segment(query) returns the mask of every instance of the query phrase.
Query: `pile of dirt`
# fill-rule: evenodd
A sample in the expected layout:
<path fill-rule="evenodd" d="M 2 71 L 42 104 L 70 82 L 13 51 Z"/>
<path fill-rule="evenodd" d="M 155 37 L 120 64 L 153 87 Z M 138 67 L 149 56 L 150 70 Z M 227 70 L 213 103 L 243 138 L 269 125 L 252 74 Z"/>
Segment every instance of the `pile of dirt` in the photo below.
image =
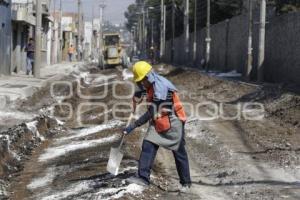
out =
<path fill-rule="evenodd" d="M 183 95 L 183 97 L 188 97 L 187 100 L 193 100 L 197 101 L 205 99 L 208 100 L 212 100 L 218 102 L 231 102 L 236 100 L 247 94 L 254 92 L 257 87 L 253 85 L 243 84 L 237 81 L 233 81 L 223 80 L 219 78 L 206 75 L 201 73 L 197 70 L 188 68 L 187 69 L 179 68 L 175 68 L 167 65 L 165 70 L 160 69 L 160 73 L 170 79 L 178 88 L 180 92 L 185 92 L 183 91 L 188 89 L 189 96 Z M 159 66 L 155 68 L 160 68 Z"/>
<path fill-rule="evenodd" d="M 55 134 L 64 132 L 61 126 L 59 126 L 56 120 L 48 117 L 39 117 L 34 119 L 34 121 L 27 123 L 23 123 L 8 130 L 0 133 L 0 174 L 1 180 L 0 185 L 2 185 L 2 190 L 7 182 L 14 176 L 18 175 L 23 169 L 23 162 L 27 160 L 31 155 L 32 151 L 38 146 L 45 140 L 54 136 Z"/>
<path fill-rule="evenodd" d="M 292 126 L 296 129 L 300 127 L 300 97 L 289 93 L 285 93 L 279 96 L 279 98 L 271 102 L 273 103 L 266 104 L 266 109 L 269 115 L 267 116 L 273 118 L 273 117 L 278 119 L 276 120 L 281 124 L 279 125 L 284 126 L 286 124 L 288 124 Z"/>
<path fill-rule="evenodd" d="M 54 98 L 51 93 L 51 81 L 46 86 L 35 92 L 31 97 L 14 102 L 11 106 L 11 110 L 7 110 L 12 113 L 20 113 L 30 115 L 26 118 L 18 119 L 17 116 L 10 118 L 11 123 L 4 124 L 0 128 L 0 178 L 0 199 L 5 199 L 9 195 L 5 190 L 8 186 L 10 180 L 19 175 L 22 171 L 24 167 L 24 163 L 29 159 L 36 148 L 42 144 L 47 145 L 47 140 L 52 138 L 55 134 L 62 134 L 67 130 L 62 126 L 61 122 L 56 120 L 56 118 L 50 116 L 51 108 L 51 104 L 57 103 L 57 99 Z M 69 88 L 61 87 L 56 91 L 56 95 L 65 95 Z M 71 76 L 66 76 L 62 79 L 66 81 L 71 81 L 75 78 Z"/>

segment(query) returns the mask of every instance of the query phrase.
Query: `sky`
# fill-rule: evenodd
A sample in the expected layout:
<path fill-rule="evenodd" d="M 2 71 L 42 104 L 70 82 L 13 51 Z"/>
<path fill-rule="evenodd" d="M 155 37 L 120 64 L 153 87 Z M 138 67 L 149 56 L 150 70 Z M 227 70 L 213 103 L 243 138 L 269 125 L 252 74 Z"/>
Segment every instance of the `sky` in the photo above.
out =
<path fill-rule="evenodd" d="M 86 21 L 87 20 L 91 20 L 93 13 L 93 8 L 94 10 L 94 15 L 95 17 L 99 17 L 99 4 L 104 1 L 107 6 L 106 7 L 104 13 L 104 20 L 108 20 L 114 24 L 124 23 L 126 21 L 124 15 L 124 13 L 127 9 L 128 5 L 134 2 L 136 0 L 81 0 Z M 63 7 L 63 11 L 70 11 L 77 12 L 77 0 L 62 0 Z M 52 0 L 52 2 L 56 2 L 56 9 L 60 8 L 59 7 L 59 0 Z M 52 8 L 53 10 L 54 4 L 54 3 L 53 3 Z"/>

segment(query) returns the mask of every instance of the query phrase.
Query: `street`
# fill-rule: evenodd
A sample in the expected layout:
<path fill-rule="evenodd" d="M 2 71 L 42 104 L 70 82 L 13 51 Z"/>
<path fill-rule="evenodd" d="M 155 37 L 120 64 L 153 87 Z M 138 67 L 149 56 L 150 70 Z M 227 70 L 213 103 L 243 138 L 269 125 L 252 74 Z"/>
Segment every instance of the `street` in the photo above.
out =
<path fill-rule="evenodd" d="M 0 0 L 0 200 L 161 200 L 300 200 L 300 1 L 290 0 L 121 0 Z"/>
<path fill-rule="evenodd" d="M 69 109 L 46 104 L 55 101 L 48 93 L 46 86 L 42 99 L 30 98 L 19 107 L 20 111 L 26 106 L 26 110 L 37 111 L 43 108 L 45 114 L 24 125 L 18 125 L 8 131 L 10 135 L 18 134 L 22 131 L 33 136 L 15 136 L 4 156 L 11 165 L 5 175 L 9 177 L 10 183 L 8 191 L 10 199 L 146 199 L 299 199 L 300 194 L 299 181 L 299 134 L 299 127 L 293 125 L 299 121 L 299 96 L 285 93 L 274 86 L 262 87 L 208 76 L 194 70 L 177 68 L 167 65 L 156 65 L 156 70 L 170 79 L 179 87 L 184 102 L 196 105 L 200 102 L 209 101 L 217 103 L 224 103 L 224 116 L 235 116 L 235 105 L 247 101 L 254 101 L 262 103 L 265 107 L 265 119 L 252 121 L 243 119 L 224 120 L 220 119 L 206 121 L 200 118 L 207 115 L 209 106 L 200 107 L 198 116 L 190 116 L 186 126 L 186 147 L 189 155 L 191 174 L 193 184 L 190 193 L 180 193 L 176 169 L 172 154 L 168 151 L 163 149 L 159 150 L 151 178 L 151 185 L 147 189 L 140 186 L 126 183 L 125 179 L 136 173 L 141 141 L 147 127 L 142 127 L 126 138 L 124 146 L 125 155 L 118 176 L 113 176 L 106 172 L 106 168 L 110 147 L 118 143 L 125 121 L 113 119 L 110 113 L 106 122 L 100 113 L 103 108 L 95 103 L 100 101 L 106 103 L 110 109 L 119 101 L 110 95 L 114 87 L 109 87 L 108 96 L 98 101 L 82 99 L 75 93 L 71 98 L 61 101 L 61 103 L 71 103 L 76 115 L 65 121 L 55 120 L 56 116 L 65 116 Z M 80 76 L 73 72 L 63 80 L 70 81 L 74 86 L 82 82 L 82 93 L 92 95 L 99 94 L 103 88 L 102 82 L 104 77 L 108 77 L 110 82 L 130 77 L 128 71 L 119 66 L 115 69 L 99 70 L 94 66 L 85 64 L 79 68 L 84 76 Z M 125 83 L 118 85 L 118 95 L 128 95 L 130 87 Z M 55 94 L 66 95 L 68 90 L 64 85 L 56 89 Z M 84 122 L 79 124 L 77 114 L 83 116 Z M 77 106 L 83 103 L 94 102 L 83 107 Z M 50 109 L 56 109 L 53 116 L 49 115 Z M 193 112 L 186 107 L 188 114 Z M 196 84 L 194 80 L 200 80 Z M 131 102 L 129 97 L 126 101 Z"/>

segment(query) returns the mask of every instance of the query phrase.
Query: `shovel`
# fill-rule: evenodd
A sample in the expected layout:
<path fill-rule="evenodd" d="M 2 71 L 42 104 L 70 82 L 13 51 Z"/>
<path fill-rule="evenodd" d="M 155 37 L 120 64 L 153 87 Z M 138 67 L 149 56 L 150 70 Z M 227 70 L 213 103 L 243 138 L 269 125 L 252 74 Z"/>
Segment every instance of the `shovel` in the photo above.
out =
<path fill-rule="evenodd" d="M 125 136 L 123 133 L 121 141 L 118 147 L 112 147 L 110 151 L 109 161 L 108 162 L 107 167 L 107 171 L 115 176 L 119 174 L 118 173 L 121 162 L 124 155 L 121 151 L 121 148 L 123 144 Z M 133 113 L 131 113 L 131 114 L 128 121 L 126 126 L 128 126 L 130 124 L 133 117 Z"/>

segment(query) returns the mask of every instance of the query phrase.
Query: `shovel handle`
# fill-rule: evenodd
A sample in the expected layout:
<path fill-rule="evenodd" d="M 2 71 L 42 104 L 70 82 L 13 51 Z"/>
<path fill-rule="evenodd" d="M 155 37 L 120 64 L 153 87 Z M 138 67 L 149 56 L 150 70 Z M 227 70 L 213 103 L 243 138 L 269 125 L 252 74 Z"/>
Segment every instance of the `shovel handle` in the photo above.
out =
<path fill-rule="evenodd" d="M 130 116 L 126 125 L 126 127 L 129 126 L 134 116 L 134 113 L 131 112 Z M 118 149 L 122 149 L 121 148 L 124 142 L 125 134 L 123 134 L 122 137 L 121 141 L 119 145 Z"/>
<path fill-rule="evenodd" d="M 125 134 L 123 134 L 122 137 L 121 141 L 118 148 L 120 150 L 124 142 Z"/>
<path fill-rule="evenodd" d="M 132 111 L 129 117 L 127 122 L 126 127 L 129 126 L 134 116 L 134 113 Z"/>

